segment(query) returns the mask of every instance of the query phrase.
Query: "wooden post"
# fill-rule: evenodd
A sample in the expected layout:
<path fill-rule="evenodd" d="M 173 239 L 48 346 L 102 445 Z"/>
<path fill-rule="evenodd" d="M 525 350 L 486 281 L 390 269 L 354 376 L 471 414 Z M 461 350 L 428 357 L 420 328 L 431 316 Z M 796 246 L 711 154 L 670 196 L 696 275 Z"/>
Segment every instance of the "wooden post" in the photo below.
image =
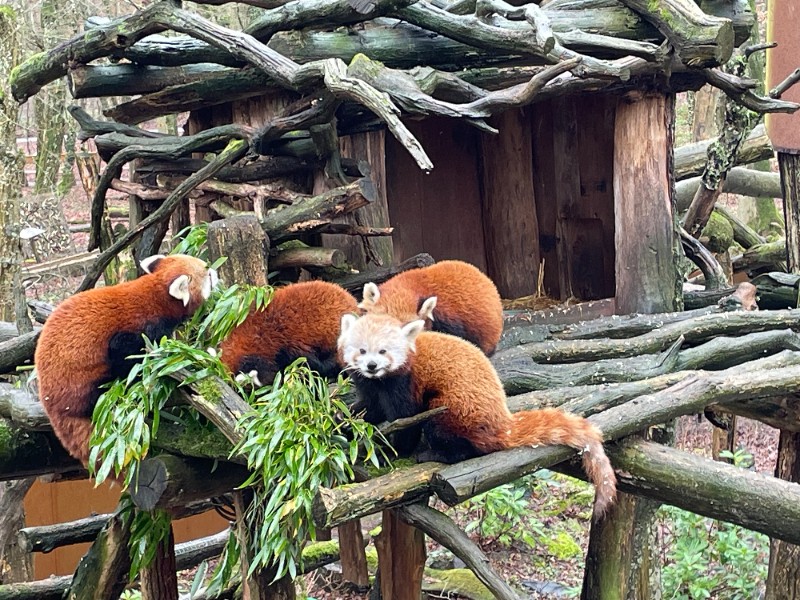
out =
<path fill-rule="evenodd" d="M 673 96 L 636 94 L 622 99 L 618 104 L 615 123 L 614 160 L 614 176 L 616 260 L 616 307 L 619 314 L 671 311 L 679 308 L 680 290 L 676 266 L 678 237 L 675 232 L 671 178 L 674 104 Z M 649 587 L 651 562 L 648 551 L 654 511 L 658 504 L 621 493 L 616 503 L 602 521 L 592 526 L 581 600 L 617 600 L 652 598 Z"/>
<path fill-rule="evenodd" d="M 375 543 L 380 567 L 380 590 L 382 600 L 420 600 L 426 552 L 423 533 L 403 521 L 394 510 L 384 510 L 383 515 L 382 530 Z"/>
<path fill-rule="evenodd" d="M 790 273 L 800 273 L 800 155 L 778 152 L 778 157 L 783 193 L 786 230 L 787 263 Z M 800 546 L 777 540 L 771 539 L 769 569 L 765 596 L 767 600 L 800 600 Z M 780 433 L 778 455 L 775 472 L 775 476 L 788 481 L 800 482 L 800 434 L 783 429 Z"/>
<path fill-rule="evenodd" d="M 153 563 L 142 571 L 140 581 L 142 600 L 178 600 L 178 585 L 174 534 L 171 524 L 168 538 L 159 544 Z"/>
<path fill-rule="evenodd" d="M 767 132 L 777 152 L 783 196 L 788 270 L 792 273 L 800 273 L 800 126 L 800 114 L 768 115 L 766 119 Z M 767 27 L 767 41 L 775 41 L 779 46 L 767 53 L 767 89 L 774 89 L 798 67 L 797 59 L 800 48 L 800 34 L 794 24 L 800 16 L 800 6 L 791 0 L 770 0 Z M 800 600 L 800 546 L 772 539 L 770 549 L 770 558 L 765 599 L 770 600 Z M 800 434 L 781 429 L 775 475 L 789 481 L 800 482 Z M 781 94 L 782 99 L 796 102 L 800 101 L 800 86 L 794 85 Z"/>
<path fill-rule="evenodd" d="M 267 259 L 266 254 L 269 244 L 267 237 L 254 215 L 232 217 L 209 224 L 208 243 L 210 258 L 213 262 L 221 256 L 227 256 L 228 260 L 220 267 L 220 278 L 229 284 L 234 282 L 262 286 L 267 285 Z M 250 533 L 247 529 L 245 515 L 253 494 L 247 490 L 234 492 L 234 507 L 236 515 L 237 535 L 242 550 L 241 557 L 241 569 L 243 585 L 243 600 L 295 600 L 295 590 L 293 580 L 287 576 L 273 582 L 274 576 L 269 569 L 260 570 L 248 577 L 250 557 L 248 550 Z"/>

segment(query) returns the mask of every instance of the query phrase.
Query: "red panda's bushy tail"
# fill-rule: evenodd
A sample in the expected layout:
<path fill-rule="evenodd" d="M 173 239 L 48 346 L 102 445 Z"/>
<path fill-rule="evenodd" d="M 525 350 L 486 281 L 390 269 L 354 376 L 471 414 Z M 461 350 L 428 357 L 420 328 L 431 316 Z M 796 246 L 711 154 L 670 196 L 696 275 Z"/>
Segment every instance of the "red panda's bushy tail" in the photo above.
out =
<path fill-rule="evenodd" d="M 60 442 L 70 455 L 79 460 L 85 467 L 88 466 L 90 449 L 89 444 L 93 429 L 93 425 L 90 419 L 83 417 L 75 417 L 61 413 L 57 419 L 51 419 L 54 431 Z"/>
<path fill-rule="evenodd" d="M 508 447 L 547 445 L 564 445 L 577 449 L 581 453 L 584 470 L 596 489 L 594 512 L 595 519 L 600 519 L 616 498 L 616 476 L 602 445 L 602 436 L 600 430 L 584 418 L 555 409 L 549 408 L 540 410 L 519 412 L 513 415 L 512 427 L 508 438 Z"/>

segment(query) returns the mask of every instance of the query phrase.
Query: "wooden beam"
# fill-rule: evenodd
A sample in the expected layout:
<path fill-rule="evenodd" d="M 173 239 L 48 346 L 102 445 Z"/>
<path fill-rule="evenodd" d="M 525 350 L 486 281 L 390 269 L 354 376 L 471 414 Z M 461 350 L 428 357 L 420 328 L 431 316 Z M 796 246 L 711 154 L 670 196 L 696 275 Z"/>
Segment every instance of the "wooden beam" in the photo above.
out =
<path fill-rule="evenodd" d="M 681 293 L 676 266 L 678 240 L 674 227 L 671 171 L 674 118 L 674 96 L 635 94 L 622 99 L 618 104 L 615 124 L 614 167 L 616 274 L 616 309 L 619 314 L 664 312 L 680 308 Z M 603 520 L 592 526 L 581 600 L 605 600 L 630 597 L 650 597 L 648 572 L 649 564 L 648 541 L 656 506 L 626 494 L 619 494 L 617 501 Z"/>
<path fill-rule="evenodd" d="M 778 159 L 783 195 L 784 216 L 786 225 L 786 245 L 789 271 L 796 274 L 800 272 L 800 156 L 778 151 Z M 772 538 L 770 546 L 770 555 L 766 594 L 767 600 L 796 600 L 800 595 L 800 546 Z M 781 430 L 775 472 L 775 476 L 788 481 L 800 482 L 800 433 Z"/>

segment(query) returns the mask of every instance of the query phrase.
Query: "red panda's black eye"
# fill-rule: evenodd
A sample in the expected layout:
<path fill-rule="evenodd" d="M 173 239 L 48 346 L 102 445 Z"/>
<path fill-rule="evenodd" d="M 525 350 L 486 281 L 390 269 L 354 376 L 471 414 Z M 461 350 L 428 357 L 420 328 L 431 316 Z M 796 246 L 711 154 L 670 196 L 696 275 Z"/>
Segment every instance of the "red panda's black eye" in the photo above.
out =
<path fill-rule="evenodd" d="M 382 355 L 386 353 L 386 349 L 381 349 L 378 353 Z"/>
<path fill-rule="evenodd" d="M 360 348 L 360 354 L 362 354 L 362 355 L 366 354 L 366 350 L 362 348 L 361 350 Z"/>

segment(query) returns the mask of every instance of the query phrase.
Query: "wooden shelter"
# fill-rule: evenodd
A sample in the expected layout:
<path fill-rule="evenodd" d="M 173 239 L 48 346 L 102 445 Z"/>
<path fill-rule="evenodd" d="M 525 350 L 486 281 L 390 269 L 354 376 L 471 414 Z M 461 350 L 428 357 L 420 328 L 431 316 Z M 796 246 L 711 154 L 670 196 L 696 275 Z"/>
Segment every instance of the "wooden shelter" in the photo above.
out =
<path fill-rule="evenodd" d="M 462 258 L 487 272 L 507 300 L 543 293 L 556 300 L 597 300 L 561 315 L 509 314 L 505 351 L 493 359 L 508 392 L 518 394 L 515 408 L 549 405 L 545 389 L 556 381 L 594 384 L 600 381 L 632 382 L 609 409 L 604 390 L 583 390 L 592 401 L 571 410 L 592 416 L 612 440 L 716 402 L 732 402 L 738 411 L 755 410 L 743 400 L 776 394 L 797 377 L 797 355 L 774 328 L 798 326 L 797 311 L 714 321 L 714 314 L 669 316 L 660 321 L 636 321 L 632 329 L 648 339 L 585 341 L 605 334 L 563 331 L 563 322 L 603 315 L 679 311 L 683 302 L 676 264 L 680 246 L 674 206 L 673 134 L 675 94 L 710 83 L 753 111 L 796 110 L 795 104 L 753 94 L 755 83 L 720 69 L 747 38 L 754 19 L 745 1 L 722 2 L 569 0 L 507 3 L 501 0 L 292 0 L 241 0 L 265 10 L 242 32 L 216 24 L 170 0 L 160 0 L 121 20 L 91 20 L 87 33 L 26 61 L 11 74 L 14 96 L 22 102 L 50 81 L 66 76 L 74 98 L 132 95 L 97 120 L 78 107 L 72 113 L 107 165 L 94 182 L 91 246 L 102 250 L 80 289 L 91 287 L 120 250 L 134 244 L 137 258 L 158 250 L 170 225 L 174 234 L 194 219 L 214 222 L 208 232 L 212 254 L 230 256 L 222 278 L 264 285 L 273 270 L 283 279 L 309 275 L 338 281 L 352 290 L 430 259 Z M 522 449 L 513 458 L 490 456 L 450 467 L 422 465 L 344 490 L 319 490 L 315 507 L 318 527 L 344 526 L 367 514 L 385 510 L 380 587 L 385 599 L 417 596 L 424 548 L 420 531 L 436 536 L 442 530 L 423 504 L 397 507 L 435 494 L 453 504 L 540 467 L 561 462 L 571 454 L 560 448 Z M 612 455 L 626 469 L 625 490 L 739 522 L 796 544 L 797 534 L 758 520 L 760 496 L 744 511 L 729 510 L 719 499 L 750 484 L 771 493 L 771 514 L 793 519 L 798 490 L 778 483 L 736 479 L 723 467 L 694 463 L 683 472 L 723 479 L 726 486 L 683 497 L 674 483 L 640 484 L 634 454 L 655 465 L 660 450 L 635 440 Z M 584 592 L 586 598 L 601 598 L 609 586 L 625 590 L 634 585 L 636 499 L 630 497 L 593 533 Z M 759 363 L 771 376 L 745 380 L 698 372 L 708 364 L 720 369 L 759 357 L 759 344 L 776 344 L 788 352 Z M 103 212 L 109 188 L 131 194 L 131 228 L 117 239 L 108 235 Z M 220 388 L 225 407 L 199 408 L 234 444 L 240 437 L 232 423 L 248 406 Z M 162 135 L 136 126 L 170 113 L 185 115 L 184 136 Z M 246 597 L 289 597 L 287 588 L 268 586 L 259 572 L 244 583 Z M 473 552 L 469 563 L 499 598 L 515 597 L 490 571 Z M 748 335 L 732 340 L 723 359 L 710 338 L 733 329 Z M 36 464 L 44 471 L 75 467 L 56 452 Z M 17 362 L 31 356 L 35 335 L 20 341 Z M 640 354 L 628 369 L 604 360 Z M 650 403 L 631 410 L 624 403 L 651 392 Z M 350 548 L 358 547 L 361 529 L 350 527 Z M 676 402 L 671 386 L 684 382 L 686 393 Z M 118 179 L 125 163 L 134 166 L 130 181 Z M 110 530 L 96 546 L 118 545 Z M 691 370 L 693 379 L 673 379 L 680 369 Z M 173 456 L 159 467 L 172 477 Z M 205 463 L 192 462 L 192 474 L 204 473 Z M 579 401 L 560 387 L 561 402 Z M 535 330 L 537 320 L 547 320 L 549 329 Z M 579 359 L 592 366 L 578 373 Z M 512 348 L 521 339 L 538 342 Z M 469 545 L 455 534 L 460 550 Z"/>

